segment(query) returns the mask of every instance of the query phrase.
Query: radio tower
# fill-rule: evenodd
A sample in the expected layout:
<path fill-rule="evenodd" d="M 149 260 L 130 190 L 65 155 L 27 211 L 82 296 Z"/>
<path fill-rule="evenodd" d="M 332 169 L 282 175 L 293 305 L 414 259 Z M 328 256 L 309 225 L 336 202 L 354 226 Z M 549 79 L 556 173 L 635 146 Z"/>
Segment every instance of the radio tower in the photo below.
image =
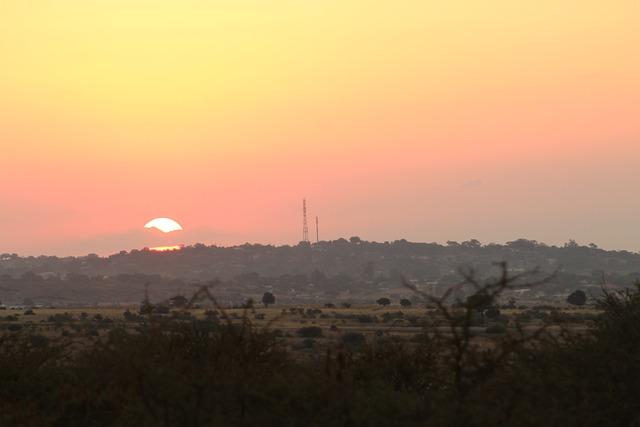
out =
<path fill-rule="evenodd" d="M 318 216 L 316 216 L 316 243 L 319 243 L 319 231 L 318 220 Z"/>
<path fill-rule="evenodd" d="M 303 199 L 303 237 L 302 241 L 307 243 L 309 242 L 308 231 L 307 214 L 306 203 L 306 199 Z"/>

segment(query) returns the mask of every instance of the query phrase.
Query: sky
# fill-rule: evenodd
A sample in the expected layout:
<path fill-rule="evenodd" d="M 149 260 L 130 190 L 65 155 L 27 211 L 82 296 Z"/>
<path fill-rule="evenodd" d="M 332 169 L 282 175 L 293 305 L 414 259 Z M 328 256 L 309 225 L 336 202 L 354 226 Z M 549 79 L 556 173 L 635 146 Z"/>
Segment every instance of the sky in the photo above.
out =
<path fill-rule="evenodd" d="M 296 245 L 302 234 L 302 198 L 307 198 L 311 224 L 319 216 L 321 241 L 357 235 L 366 240 L 459 241 L 475 238 L 485 243 L 527 238 L 558 245 L 571 239 L 612 249 L 640 250 L 640 3 L 636 0 L 437 1 L 293 0 L 0 0 L 0 252 L 63 255 L 106 254 L 158 244 L 193 243 L 228 245 L 249 242 Z M 184 231 L 166 235 L 142 227 L 153 217 L 171 217 L 183 225 Z"/>

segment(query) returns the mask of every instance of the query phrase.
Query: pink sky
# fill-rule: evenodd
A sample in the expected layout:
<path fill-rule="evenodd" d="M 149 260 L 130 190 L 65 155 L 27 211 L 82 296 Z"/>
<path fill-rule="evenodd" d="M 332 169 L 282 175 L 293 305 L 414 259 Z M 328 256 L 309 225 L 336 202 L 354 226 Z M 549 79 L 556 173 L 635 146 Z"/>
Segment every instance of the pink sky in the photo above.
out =
<path fill-rule="evenodd" d="M 201 242 L 222 245 L 250 242 L 295 244 L 301 238 L 301 199 L 308 199 L 310 217 L 320 216 L 321 239 L 357 236 L 370 240 L 439 241 L 477 239 L 486 243 L 528 238 L 559 245 L 571 238 L 609 248 L 640 250 L 640 172 L 637 167 L 640 154 L 640 6 L 637 1 L 599 2 L 524 1 L 442 2 L 413 1 L 375 6 L 365 0 L 313 2 L 170 2 L 88 2 L 73 0 L 23 2 L 11 0 L 0 4 L 0 100 L 0 251 L 24 254 L 102 254 L 157 244 Z M 175 218 L 186 230 L 176 235 L 161 236 L 142 227 L 149 219 L 161 216 Z"/>

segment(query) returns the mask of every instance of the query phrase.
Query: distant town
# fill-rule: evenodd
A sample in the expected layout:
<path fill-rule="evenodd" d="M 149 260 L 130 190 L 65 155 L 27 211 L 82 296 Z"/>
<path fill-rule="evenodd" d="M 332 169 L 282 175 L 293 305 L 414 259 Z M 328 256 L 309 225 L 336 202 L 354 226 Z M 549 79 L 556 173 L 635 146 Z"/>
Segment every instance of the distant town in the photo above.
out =
<path fill-rule="evenodd" d="M 521 239 L 503 244 L 483 244 L 476 240 L 458 242 L 450 241 L 446 244 L 410 242 L 402 239 L 391 242 L 369 242 L 356 237 L 331 241 L 303 242 L 294 246 L 277 246 L 254 244 L 226 247 L 198 244 L 167 252 L 155 252 L 147 249 L 126 251 L 103 257 L 94 254 L 78 257 L 33 256 L 25 257 L 8 253 L 0 254 L 0 302 L 4 308 L 42 305 L 55 306 L 116 305 L 138 304 L 144 298 L 145 286 L 151 299 L 162 300 L 178 295 L 190 295 L 200 286 L 208 285 L 221 302 L 229 306 L 241 304 L 249 298 L 259 299 L 264 292 L 273 292 L 281 303 L 372 303 L 380 297 L 387 297 L 396 302 L 404 298 L 420 299 L 403 285 L 404 281 L 436 295 L 461 282 L 461 273 L 470 272 L 482 280 L 491 278 L 496 270 L 495 261 L 505 261 L 512 274 L 535 271 L 539 277 L 550 276 L 545 283 L 533 289 L 524 289 L 508 297 L 521 301 L 553 302 L 564 301 L 571 292 L 581 289 L 595 298 L 604 289 L 617 289 L 633 286 L 640 278 L 640 254 L 624 251 L 606 251 L 594 245 L 580 245 L 572 240 L 561 246 L 551 246 L 531 240 Z"/>

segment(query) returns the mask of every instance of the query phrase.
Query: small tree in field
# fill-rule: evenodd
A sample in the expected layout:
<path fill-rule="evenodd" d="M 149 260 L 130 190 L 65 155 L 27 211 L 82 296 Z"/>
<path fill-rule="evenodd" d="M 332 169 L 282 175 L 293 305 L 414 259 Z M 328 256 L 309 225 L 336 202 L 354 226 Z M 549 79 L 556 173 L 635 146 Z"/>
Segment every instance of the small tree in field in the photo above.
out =
<path fill-rule="evenodd" d="M 385 307 L 391 304 L 391 302 L 389 298 L 384 297 L 382 298 L 378 298 L 380 299 L 376 300 L 376 303 L 384 307 Z"/>
<path fill-rule="evenodd" d="M 403 307 L 410 307 L 412 304 L 410 300 L 405 298 L 404 298 L 400 300 L 400 305 Z"/>
<path fill-rule="evenodd" d="M 587 298 L 587 297 L 584 291 L 580 290 L 576 290 L 567 297 L 567 302 L 572 305 L 581 306 L 585 305 Z"/>
<path fill-rule="evenodd" d="M 169 299 L 169 305 L 172 307 L 179 307 L 177 308 L 185 307 L 189 302 L 189 300 L 185 297 L 181 295 L 177 295 Z"/>
<path fill-rule="evenodd" d="M 265 292 L 262 297 L 262 303 L 264 304 L 265 308 L 268 307 L 269 304 L 275 304 L 276 300 L 275 296 L 270 292 Z"/>

